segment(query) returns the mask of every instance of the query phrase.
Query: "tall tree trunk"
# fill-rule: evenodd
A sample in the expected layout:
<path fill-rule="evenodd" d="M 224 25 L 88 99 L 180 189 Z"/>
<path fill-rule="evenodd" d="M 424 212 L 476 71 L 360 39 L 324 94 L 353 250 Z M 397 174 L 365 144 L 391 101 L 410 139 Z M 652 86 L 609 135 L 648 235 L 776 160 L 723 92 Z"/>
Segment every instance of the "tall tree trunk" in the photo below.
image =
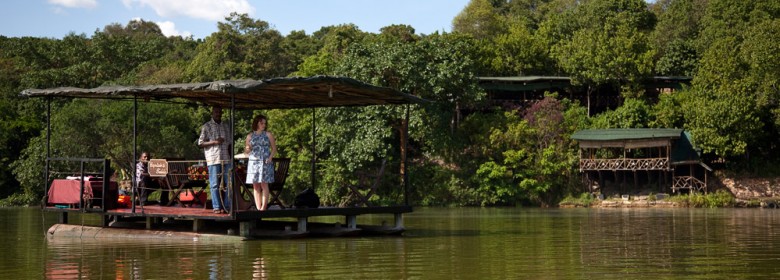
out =
<path fill-rule="evenodd" d="M 404 181 L 405 175 L 405 169 L 407 154 L 407 143 L 408 135 L 405 134 L 409 131 L 405 128 L 409 125 L 406 119 L 401 119 L 401 124 L 398 128 L 400 137 L 400 165 L 399 163 L 400 173 L 399 171 L 401 186 L 404 186 L 406 182 Z"/>
<path fill-rule="evenodd" d="M 587 91 L 587 114 L 589 118 L 591 115 L 591 98 L 592 90 L 593 92 L 592 86 L 589 85 Z"/>

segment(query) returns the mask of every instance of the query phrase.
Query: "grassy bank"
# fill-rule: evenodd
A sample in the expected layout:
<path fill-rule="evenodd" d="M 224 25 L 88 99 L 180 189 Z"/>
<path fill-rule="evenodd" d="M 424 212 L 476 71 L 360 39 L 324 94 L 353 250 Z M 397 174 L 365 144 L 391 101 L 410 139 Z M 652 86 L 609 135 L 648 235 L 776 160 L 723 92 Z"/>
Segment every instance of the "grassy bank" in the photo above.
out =
<path fill-rule="evenodd" d="M 674 205 L 678 207 L 709 208 L 732 207 L 756 207 L 760 206 L 760 201 L 738 203 L 735 197 L 727 191 L 723 190 L 719 190 L 713 193 L 703 194 L 694 193 L 692 194 L 682 194 L 670 196 L 663 198 L 659 198 L 653 194 L 647 196 L 643 201 L 654 202 L 665 202 L 670 205 Z M 559 204 L 560 207 L 598 207 L 602 204 L 602 200 L 597 199 L 595 196 L 589 193 L 583 193 L 578 196 L 566 196 Z M 608 198 L 603 201 L 610 201 L 616 199 Z M 631 206 L 636 207 L 636 202 Z M 614 204 L 609 205 L 614 206 Z"/>

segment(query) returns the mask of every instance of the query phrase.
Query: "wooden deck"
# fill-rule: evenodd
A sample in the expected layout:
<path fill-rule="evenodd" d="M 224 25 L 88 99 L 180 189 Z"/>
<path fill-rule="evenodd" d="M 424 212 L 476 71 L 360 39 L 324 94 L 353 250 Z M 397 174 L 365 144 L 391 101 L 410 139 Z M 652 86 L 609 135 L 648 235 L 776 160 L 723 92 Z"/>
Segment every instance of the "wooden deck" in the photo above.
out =
<path fill-rule="evenodd" d="M 329 207 L 297 209 L 293 208 L 283 209 L 270 209 L 265 211 L 247 210 L 236 211 L 226 214 L 215 214 L 212 210 L 201 207 L 185 207 L 152 205 L 143 207 L 137 206 L 134 213 L 131 208 L 122 208 L 103 211 L 99 208 L 88 208 L 84 209 L 72 208 L 44 207 L 44 211 L 60 213 L 60 219 L 59 224 L 68 224 L 68 213 L 83 213 L 103 216 L 103 227 L 137 228 L 151 230 L 167 229 L 173 232 L 221 232 L 225 234 L 233 233 L 245 238 L 272 237 L 299 237 L 311 235 L 320 236 L 347 236 L 363 234 L 401 234 L 404 230 L 402 215 L 413 211 L 411 206 L 342 207 Z M 392 214 L 395 222 L 391 225 L 357 225 L 357 216 L 366 214 Z M 345 218 L 344 223 L 327 224 L 319 223 L 309 223 L 308 218 L 318 216 L 341 216 Z M 275 219 L 277 218 L 291 218 L 296 221 L 268 221 L 263 219 Z"/>

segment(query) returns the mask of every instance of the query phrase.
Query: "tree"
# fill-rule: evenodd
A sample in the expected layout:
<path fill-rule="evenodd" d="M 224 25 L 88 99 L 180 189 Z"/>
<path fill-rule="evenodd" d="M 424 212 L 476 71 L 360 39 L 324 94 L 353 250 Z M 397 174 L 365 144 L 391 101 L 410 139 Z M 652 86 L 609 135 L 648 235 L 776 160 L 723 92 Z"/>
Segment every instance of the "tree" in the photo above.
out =
<path fill-rule="evenodd" d="M 655 18 L 646 8 L 644 2 L 639 0 L 625 0 L 617 1 L 593 0 L 576 7 L 570 16 L 556 18 L 552 25 L 557 27 L 547 29 L 546 35 L 562 38 L 551 48 L 552 55 L 572 79 L 572 83 L 576 85 L 580 84 L 588 86 L 588 108 L 590 108 L 590 100 L 596 86 L 609 83 L 629 89 L 637 88 L 641 80 L 652 73 L 654 50 L 649 43 L 647 34 L 655 25 Z"/>
<path fill-rule="evenodd" d="M 51 148 L 53 157 L 106 158 L 112 160 L 112 168 L 124 174 L 129 174 L 134 167 L 133 144 L 132 140 L 133 118 L 132 103 L 119 101 L 93 100 L 76 99 L 66 104 L 60 110 L 52 110 Z M 180 157 L 193 158 L 199 155 L 200 151 L 193 143 L 197 138 L 198 128 L 201 122 L 200 116 L 182 105 L 138 102 L 138 151 L 150 151 L 157 157 Z M 44 162 L 40 160 L 46 157 L 46 130 L 33 139 L 22 152 L 22 156 L 10 166 L 29 196 L 40 198 L 43 184 L 40 171 L 44 169 Z M 75 170 L 54 169 L 60 172 L 75 172 Z"/>
<path fill-rule="evenodd" d="M 614 110 L 609 110 L 594 117 L 592 121 L 592 127 L 605 129 L 608 128 L 641 128 L 648 127 L 652 121 L 652 115 L 651 108 L 644 100 L 636 98 L 627 98 L 622 105 Z"/>
<path fill-rule="evenodd" d="M 171 50 L 172 44 L 162 33 L 156 23 L 140 20 L 133 20 L 124 26 L 114 24 L 106 26 L 102 32 L 96 32 L 91 39 L 91 59 L 82 62 L 88 63 L 84 67 L 93 71 L 96 83 L 101 84 L 110 81 L 114 81 L 131 72 L 137 67 L 144 62 L 162 57 Z"/>
<path fill-rule="evenodd" d="M 701 0 L 689 1 L 667 0 L 650 4 L 659 19 L 656 27 L 652 34 L 653 41 L 657 47 L 657 58 L 656 72 L 661 75 L 680 76 L 692 76 L 697 65 L 699 54 L 694 43 L 701 30 L 701 21 L 709 1 Z"/>
<path fill-rule="evenodd" d="M 586 114 L 585 108 L 565 100 L 558 100 L 553 96 L 547 96 L 527 110 L 524 116 L 520 116 L 514 112 L 504 112 L 502 118 L 491 117 L 490 122 L 485 122 L 486 115 L 474 114 L 468 117 L 466 122 L 470 130 L 473 147 L 480 147 L 479 152 L 469 156 L 477 157 L 478 167 L 469 180 L 476 183 L 478 189 L 475 193 L 479 198 L 479 203 L 483 205 L 515 205 L 526 203 L 547 206 L 551 205 L 568 192 L 573 192 L 576 184 L 574 170 L 578 159 L 576 155 L 576 144 L 569 138 L 573 132 L 585 126 Z"/>
<path fill-rule="evenodd" d="M 660 75 L 669 76 L 693 76 L 698 66 L 699 56 L 692 40 L 677 40 L 668 44 L 663 51 L 664 54 L 657 60 L 655 72 Z"/>
<path fill-rule="evenodd" d="M 483 49 L 484 56 L 490 60 L 486 63 L 491 72 L 490 76 L 520 76 L 537 74 L 541 75 L 550 74 L 555 72 L 555 62 L 551 57 L 548 49 L 541 40 L 524 25 L 520 24 L 511 24 L 507 33 L 497 35 L 490 41 L 484 40 L 479 42 Z"/>
<path fill-rule="evenodd" d="M 208 81 L 224 79 L 259 79 L 286 76 L 293 71 L 292 60 L 283 47 L 283 38 L 279 32 L 271 28 L 268 22 L 249 18 L 246 14 L 231 13 L 225 22 L 218 22 L 218 31 L 208 36 L 203 44 L 198 47 L 197 54 L 187 69 L 187 76 L 190 81 Z"/>
<path fill-rule="evenodd" d="M 281 47 L 285 53 L 289 54 L 290 63 L 293 67 L 291 70 L 297 69 L 298 65 L 303 64 L 304 59 L 317 53 L 317 52 L 322 46 L 322 42 L 311 36 L 306 35 L 305 31 L 293 31 L 285 37 L 281 43 Z"/>
<path fill-rule="evenodd" d="M 496 6 L 500 1 L 486 0 L 471 0 L 463 10 L 453 19 L 452 28 L 453 32 L 468 34 L 477 39 L 487 39 L 506 32 L 507 28 L 503 19 Z"/>
<path fill-rule="evenodd" d="M 772 159 L 777 153 L 778 126 L 776 122 L 778 109 L 777 71 L 780 61 L 774 53 L 777 49 L 779 29 L 776 18 L 780 15 L 780 4 L 773 1 L 744 2 L 740 1 L 721 0 L 711 1 L 702 20 L 703 28 L 697 42 L 697 47 L 702 55 L 696 75 L 692 83 L 691 94 L 682 105 L 686 114 L 686 128 L 692 131 L 698 146 L 706 152 L 725 158 L 730 158 L 752 154 Z"/>
<path fill-rule="evenodd" d="M 652 113 L 651 121 L 648 127 L 659 128 L 683 128 L 687 122 L 686 123 L 684 109 L 682 105 L 688 103 L 687 98 L 690 98 L 691 92 L 687 88 L 670 94 L 661 94 L 659 97 L 659 101 L 653 106 L 651 111 Z"/>
<path fill-rule="evenodd" d="M 475 84 L 474 62 L 469 56 L 475 48 L 472 40 L 462 36 L 433 34 L 411 42 L 391 42 L 379 39 L 374 35 L 365 37 L 358 41 L 350 41 L 363 33 L 355 33 L 345 29 L 338 31 L 331 29 L 324 38 L 329 38 L 322 50 L 314 57 L 308 57 L 298 73 L 303 75 L 326 74 L 350 77 L 376 85 L 385 86 L 440 102 L 421 108 L 412 107 L 410 126 L 410 139 L 443 154 L 448 143 L 452 142 L 453 129 L 457 127 L 459 106 L 468 106 L 479 101 L 482 93 Z M 326 109 L 317 109 L 318 145 L 318 159 L 336 162 L 326 174 L 346 174 L 371 162 L 380 156 L 403 162 L 406 153 L 396 150 L 403 138 L 405 107 L 393 107 L 381 107 Z M 326 193 L 324 199 L 335 199 L 336 191 L 320 190 Z M 343 135 L 356 135 L 345 142 Z M 332 183 L 340 177 L 324 178 Z M 437 133 L 441 128 L 451 134 Z M 403 170 L 402 165 L 396 170 Z"/>
<path fill-rule="evenodd" d="M 390 26 L 381 27 L 379 37 L 386 43 L 398 42 L 405 43 L 415 42 L 420 38 L 415 34 L 415 30 L 412 26 L 406 25 L 390 25 Z"/>
<path fill-rule="evenodd" d="M 132 70 L 124 75 L 117 83 L 125 85 L 173 84 L 180 83 L 184 83 L 188 81 L 186 75 L 187 67 L 196 55 L 196 49 L 199 43 L 191 38 L 184 38 L 177 36 L 173 36 L 167 38 L 172 48 L 161 57 L 149 60 L 142 63 Z"/>
<path fill-rule="evenodd" d="M 354 24 L 343 25 L 324 27 L 313 34 L 313 38 L 318 38 L 323 41 L 322 47 L 314 54 L 304 59 L 303 63 L 299 65 L 296 75 L 301 76 L 326 75 L 333 73 L 337 63 L 341 59 L 348 47 L 354 43 L 362 41 L 368 34 L 362 31 Z"/>

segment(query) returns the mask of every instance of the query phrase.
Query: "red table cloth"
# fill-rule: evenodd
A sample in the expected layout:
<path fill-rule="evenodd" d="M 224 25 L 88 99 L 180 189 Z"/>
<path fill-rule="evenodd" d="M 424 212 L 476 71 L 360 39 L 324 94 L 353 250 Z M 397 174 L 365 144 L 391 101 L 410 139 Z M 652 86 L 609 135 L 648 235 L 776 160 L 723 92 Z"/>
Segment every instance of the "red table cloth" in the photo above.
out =
<path fill-rule="evenodd" d="M 80 180 L 58 179 L 54 179 L 48 192 L 48 204 L 78 204 L 80 198 L 79 193 L 81 182 Z M 84 184 L 84 195 L 85 199 L 92 199 L 95 195 L 93 194 L 102 194 L 102 189 L 103 181 L 86 181 Z M 109 190 L 116 190 L 116 182 L 110 182 Z"/>

